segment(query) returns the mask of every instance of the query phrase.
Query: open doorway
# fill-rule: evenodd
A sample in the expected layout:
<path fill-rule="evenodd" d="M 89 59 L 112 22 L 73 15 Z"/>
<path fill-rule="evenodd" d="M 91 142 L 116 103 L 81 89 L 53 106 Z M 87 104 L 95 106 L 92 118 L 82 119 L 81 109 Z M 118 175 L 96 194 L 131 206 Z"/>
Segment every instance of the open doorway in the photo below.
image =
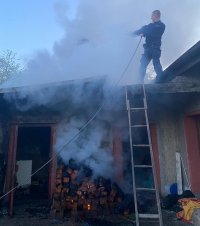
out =
<path fill-rule="evenodd" d="M 55 138 L 56 124 L 12 124 L 10 127 L 10 134 L 8 155 L 7 160 L 6 169 L 5 192 L 8 192 L 8 196 L 5 197 L 5 202 L 8 203 L 9 215 L 12 216 L 13 214 L 13 207 L 19 202 L 21 203 L 26 202 L 31 199 L 34 200 L 45 199 L 47 200 L 52 197 L 53 192 L 55 184 L 55 163 L 54 152 L 53 148 L 55 143 Z M 40 169 L 44 164 L 46 164 L 44 168 Z M 32 175 L 36 170 L 37 172 L 36 174 Z M 17 186 L 17 189 L 12 189 Z"/>
<path fill-rule="evenodd" d="M 19 189 L 16 190 L 15 199 L 22 200 L 23 196 L 27 196 L 32 199 L 41 199 L 48 198 L 48 192 L 49 170 L 48 165 L 43 168 L 36 174 L 31 177 L 32 172 L 33 173 L 46 163 L 49 159 L 50 153 L 50 147 L 51 127 L 19 127 L 18 130 L 17 148 L 16 159 L 16 183 L 21 185 Z"/>

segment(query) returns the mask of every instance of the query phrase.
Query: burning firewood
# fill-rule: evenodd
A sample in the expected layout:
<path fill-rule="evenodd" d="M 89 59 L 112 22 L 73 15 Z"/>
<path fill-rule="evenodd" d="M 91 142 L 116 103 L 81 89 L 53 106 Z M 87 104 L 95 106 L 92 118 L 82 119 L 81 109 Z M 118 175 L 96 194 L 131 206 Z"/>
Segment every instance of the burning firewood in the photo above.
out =
<path fill-rule="evenodd" d="M 122 192 L 119 187 L 115 184 L 112 185 L 110 180 L 107 180 L 102 177 L 97 178 L 96 180 L 92 179 L 92 172 L 89 168 L 85 167 L 84 170 L 78 168 L 75 162 L 70 162 L 67 166 L 59 165 L 56 171 L 56 187 L 55 192 L 53 196 L 52 208 L 51 208 L 54 215 L 64 216 L 65 212 L 71 213 L 71 215 L 74 219 L 79 210 L 83 211 L 86 213 L 92 213 L 97 214 L 99 209 L 101 213 L 103 210 L 108 212 L 109 209 L 113 209 L 123 200 Z"/>

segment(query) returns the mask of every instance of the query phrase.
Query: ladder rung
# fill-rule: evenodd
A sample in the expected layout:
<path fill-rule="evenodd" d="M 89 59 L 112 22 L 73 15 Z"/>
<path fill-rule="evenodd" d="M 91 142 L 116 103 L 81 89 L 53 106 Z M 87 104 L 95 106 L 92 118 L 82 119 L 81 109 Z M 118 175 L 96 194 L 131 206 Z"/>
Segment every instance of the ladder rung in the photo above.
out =
<path fill-rule="evenodd" d="M 139 218 L 149 218 L 150 219 L 159 218 L 159 214 L 139 214 Z"/>
<path fill-rule="evenodd" d="M 149 147 L 151 145 L 147 144 L 135 144 L 131 146 L 135 147 Z"/>
<path fill-rule="evenodd" d="M 147 125 L 132 125 L 131 127 L 135 128 L 136 126 L 136 128 L 139 127 L 147 127 Z"/>
<path fill-rule="evenodd" d="M 134 167 L 139 168 L 151 168 L 153 166 L 151 165 L 134 165 Z"/>
<path fill-rule="evenodd" d="M 157 224 L 162 225 L 162 216 L 160 207 L 159 202 L 159 197 L 156 190 L 157 190 L 156 185 L 154 185 L 153 180 L 149 185 L 148 189 L 148 185 L 142 184 L 137 184 L 137 175 L 134 174 L 138 171 L 152 171 L 153 178 L 156 176 L 154 172 L 153 167 L 154 160 L 152 158 L 152 162 L 141 162 L 143 164 L 138 164 L 140 162 L 134 161 L 134 152 L 143 151 L 148 151 L 152 156 L 152 147 L 151 143 L 150 136 L 148 117 L 148 109 L 144 84 L 141 84 L 141 88 L 139 85 L 138 89 L 133 92 L 126 87 L 126 100 L 128 113 L 129 125 L 129 129 L 130 135 L 129 133 L 130 141 L 132 158 L 132 167 L 133 173 L 132 178 L 136 186 L 134 188 L 134 202 L 137 209 L 136 216 L 136 224 L 139 225 L 139 222 L 152 222 Z M 138 201 L 137 194 L 143 193 L 147 195 L 151 192 L 155 197 L 155 201 L 157 201 L 157 209 L 154 211 L 149 210 L 148 212 L 144 211 L 140 212 L 140 208 L 136 206 Z M 141 140 L 135 139 L 134 132 L 144 132 L 148 134 L 148 139 Z M 128 95 L 133 95 L 133 98 L 130 100 L 128 99 Z M 134 103 L 135 96 L 137 101 Z"/>
<path fill-rule="evenodd" d="M 136 190 L 147 191 L 155 191 L 157 189 L 153 188 L 136 188 Z"/>
<path fill-rule="evenodd" d="M 130 108 L 130 110 L 135 110 L 133 111 L 142 110 L 147 110 L 147 108 Z"/>

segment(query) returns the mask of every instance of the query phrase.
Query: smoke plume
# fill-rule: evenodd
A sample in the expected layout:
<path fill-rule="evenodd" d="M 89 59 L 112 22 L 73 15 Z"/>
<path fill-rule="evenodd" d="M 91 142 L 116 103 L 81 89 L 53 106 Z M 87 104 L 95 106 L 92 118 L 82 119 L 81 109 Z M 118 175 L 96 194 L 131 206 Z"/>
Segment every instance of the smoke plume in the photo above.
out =
<path fill-rule="evenodd" d="M 3 88 L 9 87 L 30 86 L 27 88 L 21 89 L 14 93 L 10 94 L 5 94 L 5 98 L 12 103 L 14 102 L 19 110 L 25 111 L 34 107 L 52 105 L 57 102 L 63 95 L 69 99 L 72 106 L 80 106 L 89 112 L 90 106 L 94 105 L 94 96 L 95 85 L 91 93 L 85 92 L 84 85 L 72 86 L 72 88 L 58 95 L 58 89 L 47 88 L 42 90 L 33 85 L 48 83 L 60 82 L 85 78 L 90 77 L 97 78 L 103 75 L 107 75 L 111 82 L 117 81 L 132 55 L 140 38 L 131 37 L 130 33 L 144 25 L 150 23 L 151 12 L 156 9 L 160 9 L 162 14 L 162 20 L 166 25 L 166 31 L 163 36 L 162 55 L 161 61 L 164 67 L 168 66 L 172 62 L 197 41 L 200 34 L 199 25 L 200 3 L 198 0 L 184 0 L 180 2 L 171 0 L 164 1 L 154 0 L 147 1 L 145 0 L 138 1 L 134 0 L 92 0 L 76 1 L 76 6 L 73 11 L 71 9 L 72 1 L 66 0 L 59 0 L 54 6 L 58 24 L 63 27 L 64 34 L 61 40 L 57 40 L 52 46 L 52 51 L 42 50 L 36 53 L 28 62 L 25 70 L 20 74 L 1 86 Z M 80 118 L 80 114 L 66 116 L 58 127 L 56 150 L 66 162 L 71 158 L 75 159 L 79 162 L 83 162 L 94 170 L 95 174 L 112 175 L 112 158 L 111 151 L 102 144 L 106 137 L 111 135 L 104 135 L 105 129 L 105 120 L 100 117 L 94 124 L 81 134 L 77 140 L 68 146 L 60 153 L 60 150 L 79 130 L 82 125 L 88 121 L 89 113 L 86 114 L 86 118 Z M 131 65 L 123 78 L 120 82 L 120 84 L 137 82 L 137 70 L 142 49 L 142 44 Z M 107 114 L 106 123 L 112 119 L 114 110 L 112 103 L 108 98 L 112 111 Z M 102 85 L 104 94 L 112 88 Z"/>
<path fill-rule="evenodd" d="M 60 123 L 58 127 L 57 136 L 57 142 L 55 146 L 56 151 L 57 151 L 62 159 L 67 165 L 70 159 L 74 159 L 79 165 L 83 164 L 92 169 L 94 177 L 99 176 L 109 177 L 107 178 L 113 177 L 113 167 L 112 146 L 107 145 L 111 142 L 111 134 L 109 134 L 105 121 L 97 121 L 87 128 L 84 132 L 80 134 L 79 138 L 75 141 L 64 147 L 74 136 L 80 132 L 80 129 L 85 122 L 84 120 L 80 120 L 73 116 L 67 123 Z"/>
<path fill-rule="evenodd" d="M 10 80 L 7 86 L 18 86 L 75 79 L 80 78 L 93 77 L 103 75 L 107 75 L 115 81 L 126 66 L 140 38 L 131 37 L 129 34 L 133 31 L 150 22 L 151 12 L 155 9 L 160 9 L 162 14 L 161 19 L 166 25 L 166 30 L 163 36 L 162 55 L 161 60 L 164 67 L 165 68 L 180 56 L 185 51 L 199 40 L 200 31 L 199 24 L 200 2 L 197 0 L 182 0 L 180 8 L 180 2 L 176 2 L 172 0 L 163 1 L 155 0 L 146 1 L 126 0 L 122 1 L 118 0 L 102 1 L 85 0 L 83 1 L 77 0 L 72 2 L 68 0 L 59 0 L 53 5 L 58 23 L 64 29 L 64 34 L 62 38 L 52 43 L 52 51 L 42 50 L 38 52 L 28 62 L 26 69 L 22 75 L 12 81 Z M 143 49 L 141 45 L 133 62 L 123 79 L 124 83 L 132 83 L 137 82 L 138 65 Z"/>

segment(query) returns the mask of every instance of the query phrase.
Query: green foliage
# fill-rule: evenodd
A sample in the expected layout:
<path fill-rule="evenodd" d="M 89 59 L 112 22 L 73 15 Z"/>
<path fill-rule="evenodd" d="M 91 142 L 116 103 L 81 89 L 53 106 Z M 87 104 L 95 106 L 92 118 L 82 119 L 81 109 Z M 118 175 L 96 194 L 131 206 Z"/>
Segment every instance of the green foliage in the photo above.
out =
<path fill-rule="evenodd" d="M 0 83 L 4 82 L 5 81 L 10 78 L 10 76 L 14 73 L 16 73 L 20 71 L 20 66 L 19 59 L 17 59 L 16 54 L 11 50 L 5 50 L 7 51 L 3 51 L 1 55 L 0 53 Z"/>

